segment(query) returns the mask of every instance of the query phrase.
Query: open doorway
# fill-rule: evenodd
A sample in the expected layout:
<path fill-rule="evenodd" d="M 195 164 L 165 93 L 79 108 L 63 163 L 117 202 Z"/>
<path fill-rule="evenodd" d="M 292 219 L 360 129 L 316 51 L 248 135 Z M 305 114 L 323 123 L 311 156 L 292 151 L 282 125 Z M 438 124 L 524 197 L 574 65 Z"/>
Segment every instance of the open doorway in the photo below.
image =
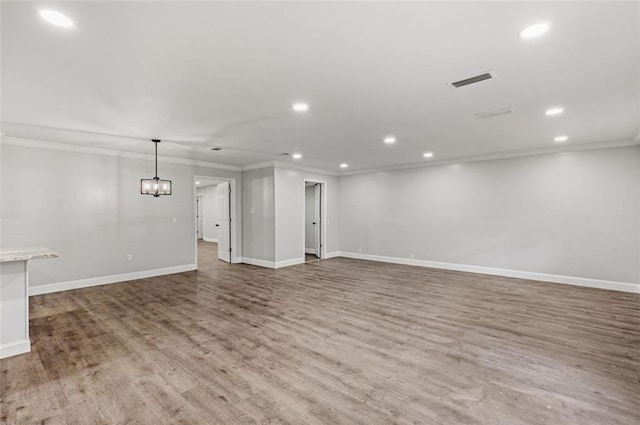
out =
<path fill-rule="evenodd" d="M 196 176 L 194 180 L 195 198 L 195 225 L 196 263 L 199 268 L 215 267 L 225 263 L 236 262 L 235 249 L 236 236 L 231 224 L 236 213 L 235 208 L 235 180 Z"/>
<path fill-rule="evenodd" d="M 323 222 L 323 204 L 324 182 L 310 181 L 305 181 L 304 222 L 304 253 L 306 262 L 318 260 L 323 258 L 323 239 L 324 235 Z"/>

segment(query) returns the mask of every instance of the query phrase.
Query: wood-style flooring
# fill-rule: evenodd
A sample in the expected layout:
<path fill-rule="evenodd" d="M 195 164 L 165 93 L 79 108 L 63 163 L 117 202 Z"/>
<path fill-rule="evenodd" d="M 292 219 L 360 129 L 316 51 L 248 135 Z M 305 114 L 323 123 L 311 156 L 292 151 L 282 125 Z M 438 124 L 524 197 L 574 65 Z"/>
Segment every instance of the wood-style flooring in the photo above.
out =
<path fill-rule="evenodd" d="M 310 254 L 306 253 L 305 256 L 305 262 L 308 262 L 315 261 L 319 260 L 318 256 L 317 256 L 314 254 Z"/>
<path fill-rule="evenodd" d="M 640 295 L 474 274 L 338 258 L 274 270 L 245 265 L 230 265 L 216 260 L 215 244 L 200 242 L 200 271 L 31 297 L 31 325 L 32 353 L 0 360 L 0 422 L 4 424 L 373 424 L 640 425 Z"/>

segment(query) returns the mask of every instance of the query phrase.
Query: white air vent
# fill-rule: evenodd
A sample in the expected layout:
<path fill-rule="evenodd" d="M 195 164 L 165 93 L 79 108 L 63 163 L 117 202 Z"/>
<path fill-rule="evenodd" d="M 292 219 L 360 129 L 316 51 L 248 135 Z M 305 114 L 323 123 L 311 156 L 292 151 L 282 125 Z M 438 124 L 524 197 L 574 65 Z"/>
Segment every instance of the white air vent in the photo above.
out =
<path fill-rule="evenodd" d="M 511 114 L 514 110 L 510 107 L 506 107 L 504 108 L 503 108 L 491 111 L 484 112 L 480 112 L 475 114 L 476 117 L 482 119 L 494 117 L 498 116 Z"/>
<path fill-rule="evenodd" d="M 477 83 L 483 81 L 495 78 L 495 73 L 491 70 L 478 75 L 474 76 L 461 80 L 449 83 L 448 84 L 450 87 L 455 89 L 458 88 Z"/>

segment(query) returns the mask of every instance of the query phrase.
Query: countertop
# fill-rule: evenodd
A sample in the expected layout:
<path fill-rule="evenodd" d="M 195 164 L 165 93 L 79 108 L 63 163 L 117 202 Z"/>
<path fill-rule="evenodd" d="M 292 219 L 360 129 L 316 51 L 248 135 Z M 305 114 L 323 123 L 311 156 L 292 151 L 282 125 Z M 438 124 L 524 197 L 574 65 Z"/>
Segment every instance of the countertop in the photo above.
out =
<path fill-rule="evenodd" d="M 18 248 L 14 249 L 10 248 L 6 248 L 0 249 L 0 263 L 4 262 L 21 261 L 36 259 L 53 258 L 58 257 L 57 253 L 47 248 L 41 247 L 32 247 L 30 248 Z"/>

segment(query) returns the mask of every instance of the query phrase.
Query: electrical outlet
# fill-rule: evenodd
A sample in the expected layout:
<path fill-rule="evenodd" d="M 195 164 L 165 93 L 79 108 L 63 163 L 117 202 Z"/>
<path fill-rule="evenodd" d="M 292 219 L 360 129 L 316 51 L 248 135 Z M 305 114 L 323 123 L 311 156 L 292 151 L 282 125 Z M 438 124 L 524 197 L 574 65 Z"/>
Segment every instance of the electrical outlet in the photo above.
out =
<path fill-rule="evenodd" d="M 128 254 L 127 257 L 127 262 L 132 262 L 134 258 L 132 254 Z"/>
<path fill-rule="evenodd" d="M 360 253 L 362 253 L 362 248 L 359 248 L 358 251 Z"/>
<path fill-rule="evenodd" d="M 415 259 L 415 254 L 414 253 L 410 253 L 410 259 Z"/>
<path fill-rule="evenodd" d="M 178 223 L 178 218 L 176 217 L 172 217 L 172 222 L 174 225 Z"/>

